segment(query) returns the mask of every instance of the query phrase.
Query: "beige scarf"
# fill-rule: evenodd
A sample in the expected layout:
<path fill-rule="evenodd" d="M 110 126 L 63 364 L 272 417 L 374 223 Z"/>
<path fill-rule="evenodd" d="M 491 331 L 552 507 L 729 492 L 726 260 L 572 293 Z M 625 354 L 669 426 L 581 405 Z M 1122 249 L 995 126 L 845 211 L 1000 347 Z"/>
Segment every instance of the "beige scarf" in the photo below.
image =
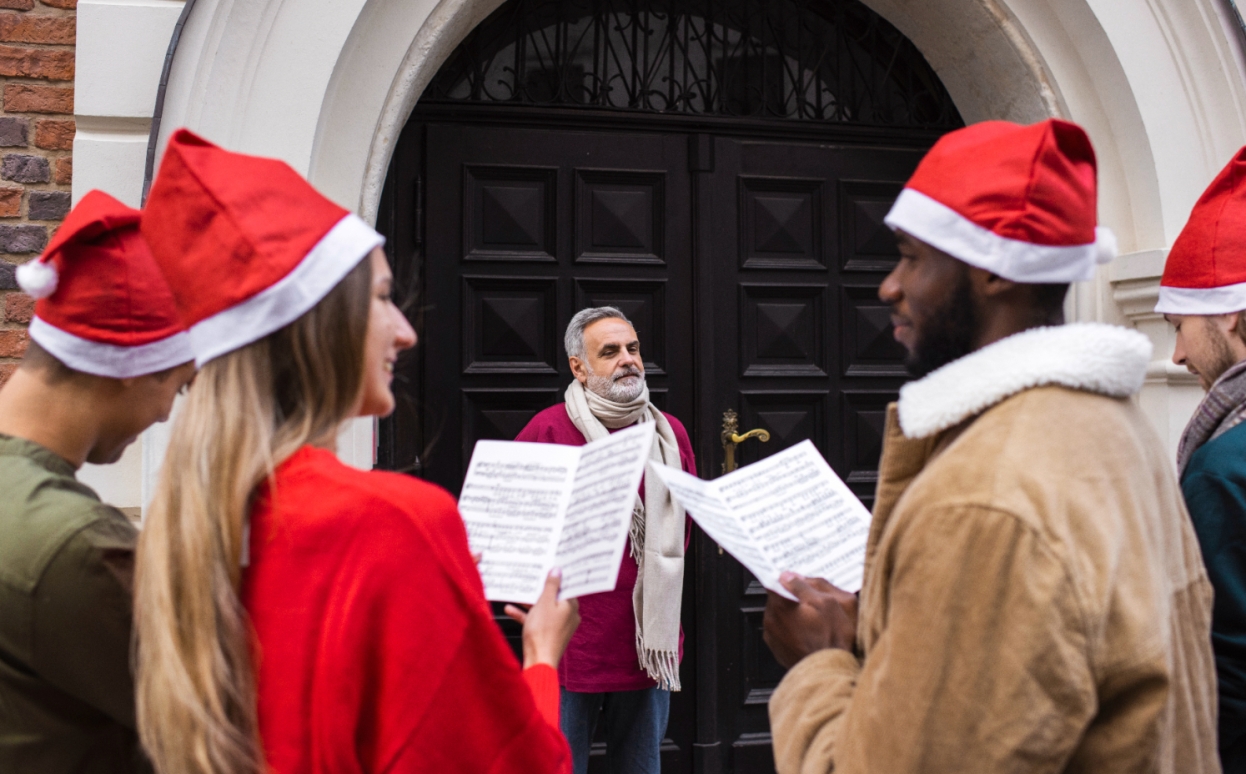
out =
<path fill-rule="evenodd" d="M 684 511 L 674 503 L 668 490 L 655 475 L 644 478 L 644 502 L 637 494 L 629 533 L 631 553 L 639 568 L 633 599 L 636 628 L 636 648 L 641 668 L 665 690 L 680 691 L 678 651 L 684 563 Z M 636 399 L 627 403 L 615 403 L 585 389 L 579 381 L 573 381 L 566 391 L 566 409 L 569 417 L 589 442 L 608 437 L 608 429 L 622 428 L 637 423 L 656 422 L 656 431 L 650 457 L 654 462 L 681 469 L 681 461 L 677 440 L 665 415 L 650 402 L 647 385 Z"/>

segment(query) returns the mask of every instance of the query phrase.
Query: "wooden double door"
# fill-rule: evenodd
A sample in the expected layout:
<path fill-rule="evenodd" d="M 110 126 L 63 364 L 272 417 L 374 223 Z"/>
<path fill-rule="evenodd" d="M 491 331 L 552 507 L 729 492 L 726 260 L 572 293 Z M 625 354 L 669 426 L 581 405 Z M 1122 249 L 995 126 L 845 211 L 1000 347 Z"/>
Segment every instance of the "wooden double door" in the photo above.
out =
<path fill-rule="evenodd" d="M 514 437 L 538 411 L 560 402 L 571 377 L 561 339 L 571 315 L 585 306 L 616 305 L 636 324 L 653 402 L 683 421 L 693 441 L 701 477 L 719 476 L 723 457 L 720 435 L 725 410 L 737 411 L 741 430 L 766 428 L 771 442 L 750 441 L 738 450 L 742 465 L 809 438 L 868 506 L 872 499 L 886 407 L 903 381 L 902 352 L 892 339 L 888 308 L 877 299 L 877 286 L 896 258 L 894 242 L 882 219 L 933 136 L 892 133 L 821 143 L 816 138 L 744 136 L 703 124 L 692 129 L 578 120 L 501 123 L 494 114 L 461 110 L 416 112 L 396 149 L 380 218 L 400 285 L 419 290 L 412 311 L 421 344 L 399 367 L 400 407 L 381 429 L 380 464 L 417 473 L 457 493 L 475 440 Z M 765 590 L 698 529 L 687 557 L 682 615 L 686 639 L 681 692 L 673 696 L 663 772 L 772 772 L 767 701 L 783 673 L 761 640 Z M 518 631 L 498 620 L 517 645 Z"/>

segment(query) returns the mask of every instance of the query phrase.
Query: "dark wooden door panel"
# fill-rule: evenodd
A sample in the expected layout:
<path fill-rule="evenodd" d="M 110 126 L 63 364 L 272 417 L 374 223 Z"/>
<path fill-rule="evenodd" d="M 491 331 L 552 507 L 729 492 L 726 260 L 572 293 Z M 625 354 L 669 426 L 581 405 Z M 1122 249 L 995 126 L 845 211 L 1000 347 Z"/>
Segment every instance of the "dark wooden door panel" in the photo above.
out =
<path fill-rule="evenodd" d="M 502 128 L 479 124 L 430 121 L 422 125 L 424 148 L 420 189 L 424 192 L 424 292 L 421 364 L 425 427 L 436 427 L 438 407 L 456 407 L 427 439 L 421 470 L 426 477 L 457 493 L 476 440 L 511 439 L 542 409 L 561 402 L 571 377 L 561 337 L 571 316 L 585 306 L 615 305 L 633 320 L 640 336 L 652 400 L 695 431 L 693 373 L 691 215 L 685 139 L 681 136 Z M 675 695 L 663 757 L 664 771 L 691 771 L 696 646 L 693 574 L 689 572 L 684 613 L 688 632 L 682 694 Z M 514 645 L 518 643 L 518 628 L 499 614 L 498 621 Z M 600 770 L 602 745 L 595 746 L 591 771 Z"/>
<path fill-rule="evenodd" d="M 425 326 L 423 361 L 439 373 L 428 378 L 426 404 L 457 405 L 464 390 L 545 389 L 555 403 L 571 378 L 561 337 L 572 314 L 586 304 L 616 303 L 636 319 L 653 392 L 671 389 L 672 411 L 692 424 L 691 309 L 688 304 L 669 305 L 668 296 L 691 297 L 691 272 L 686 145 L 682 138 L 602 132 L 560 132 L 429 122 L 426 153 Z M 465 416 L 443 426 L 422 463 L 426 476 L 454 492 L 460 485 L 465 461 L 478 437 Z M 677 358 L 683 367 L 672 370 L 668 362 Z M 452 372 L 445 365 L 458 362 L 461 368 Z"/>
<path fill-rule="evenodd" d="M 896 259 L 894 239 L 881 221 L 922 154 L 914 149 L 739 140 L 714 138 L 714 168 L 697 174 L 698 217 L 711 221 L 697 265 L 713 310 L 701 316 L 705 383 L 699 417 L 701 427 L 717 426 L 725 409 L 737 411 L 742 431 L 759 427 L 770 431 L 770 443 L 748 442 L 736 451 L 741 465 L 750 463 L 808 438 L 868 506 L 872 499 L 886 403 L 894 399 L 904 378 L 901 350 L 892 342 L 889 309 L 877 299 L 877 286 Z M 722 769 L 748 773 L 773 771 L 766 702 L 784 673 L 760 638 L 766 591 L 732 557 L 710 550 L 704 563 L 717 582 L 705 586 L 698 603 L 717 609 L 715 650 L 700 655 L 715 668 L 701 679 L 719 683 L 713 705 L 701 700 L 697 710 L 716 714 L 719 746 L 730 751 Z M 714 433 L 700 438 L 704 456 L 720 454 Z"/>

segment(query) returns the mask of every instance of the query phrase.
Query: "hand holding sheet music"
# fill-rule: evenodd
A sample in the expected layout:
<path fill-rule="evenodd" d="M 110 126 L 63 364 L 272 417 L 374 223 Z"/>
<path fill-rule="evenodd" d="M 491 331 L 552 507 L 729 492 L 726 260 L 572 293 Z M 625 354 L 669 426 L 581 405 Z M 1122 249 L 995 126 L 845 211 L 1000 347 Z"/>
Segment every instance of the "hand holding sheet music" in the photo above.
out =
<path fill-rule="evenodd" d="M 536 602 L 550 568 L 562 568 L 561 600 L 614 589 L 636 494 L 653 444 L 655 425 L 645 422 L 581 447 L 504 441 L 479 441 L 475 448 L 458 504 L 466 525 L 471 549 L 483 555 L 479 567 L 488 600 L 527 603 Z"/>
<path fill-rule="evenodd" d="M 764 587 L 791 600 L 796 598 L 779 583 L 780 572 L 792 571 L 808 577 L 821 577 L 843 590 L 854 592 L 861 587 L 866 543 L 871 519 L 870 513 L 831 469 L 809 440 L 712 481 L 703 481 L 682 471 L 651 465 L 650 474 L 660 476 L 676 499 L 708 534 L 758 578 Z"/>

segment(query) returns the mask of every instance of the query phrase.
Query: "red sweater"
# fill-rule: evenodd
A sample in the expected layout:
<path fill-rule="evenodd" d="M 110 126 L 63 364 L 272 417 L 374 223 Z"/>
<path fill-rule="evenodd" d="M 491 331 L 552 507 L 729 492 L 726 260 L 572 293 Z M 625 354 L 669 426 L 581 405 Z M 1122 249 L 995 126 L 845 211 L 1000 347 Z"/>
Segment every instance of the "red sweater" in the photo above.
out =
<path fill-rule="evenodd" d="M 468 548 L 464 526 L 451 496 L 437 487 L 399 474 L 360 471 L 341 464 L 329 451 L 305 446 L 277 469 L 274 489 L 263 489 L 251 516 L 250 564 L 244 573 L 242 599 L 256 634 L 259 726 L 269 770 L 281 774 L 333 772 L 524 773 L 570 771 L 569 750 L 557 727 L 557 690 L 553 670 L 543 666 L 522 673 L 493 619 Z"/>
<path fill-rule="evenodd" d="M 658 684 L 640 668 L 635 645 L 635 620 L 632 596 L 639 568 L 629 551 L 625 549 L 615 590 L 579 597 L 581 622 L 560 663 L 559 674 L 561 684 L 570 691 L 595 693 L 648 689 Z M 515 440 L 578 446 L 588 443 L 566 413 L 565 404 L 557 404 L 538 413 L 520 433 Z M 682 423 L 670 414 L 665 414 L 677 439 L 683 470 L 696 476 L 696 464 L 690 440 Z M 682 660 L 683 631 L 680 635 L 680 656 Z M 686 528 L 685 549 L 691 533 Z M 643 480 L 639 491 L 643 499 Z"/>

